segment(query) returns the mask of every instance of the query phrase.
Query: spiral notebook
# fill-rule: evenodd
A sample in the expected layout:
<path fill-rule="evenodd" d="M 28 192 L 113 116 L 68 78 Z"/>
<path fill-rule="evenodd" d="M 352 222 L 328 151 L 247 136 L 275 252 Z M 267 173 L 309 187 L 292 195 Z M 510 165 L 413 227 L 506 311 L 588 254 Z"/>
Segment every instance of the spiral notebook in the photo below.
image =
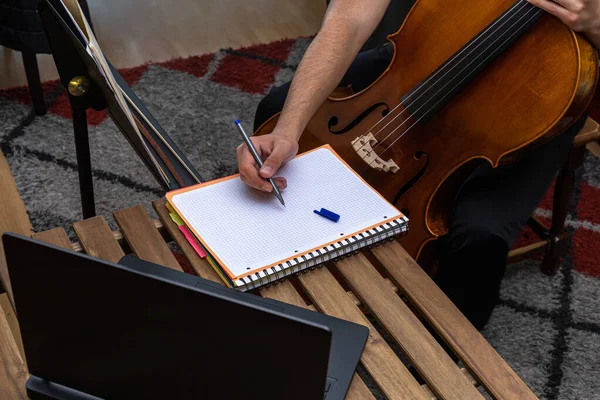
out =
<path fill-rule="evenodd" d="M 272 284 L 293 275 L 369 246 L 373 246 L 407 232 L 409 219 L 372 188 L 341 159 L 328 144 L 294 157 L 279 170 L 278 175 L 287 177 L 288 186 L 282 193 L 287 206 L 283 207 L 274 195 L 250 188 L 235 175 L 169 192 L 166 196 L 169 203 L 200 243 L 213 267 L 228 286 L 244 291 Z M 316 213 L 323 207 L 341 216 L 337 223 Z"/>

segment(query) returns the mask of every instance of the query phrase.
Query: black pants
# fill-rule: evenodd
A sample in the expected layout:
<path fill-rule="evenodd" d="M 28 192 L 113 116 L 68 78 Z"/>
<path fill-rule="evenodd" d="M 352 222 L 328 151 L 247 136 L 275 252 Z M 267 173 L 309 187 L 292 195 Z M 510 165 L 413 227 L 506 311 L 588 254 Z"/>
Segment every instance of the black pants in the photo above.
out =
<path fill-rule="evenodd" d="M 572 128 L 548 142 L 532 148 L 513 164 L 492 168 L 487 162 L 474 171 L 461 188 L 453 206 L 451 226 L 448 235 L 440 239 L 441 253 L 438 262 L 438 271 L 434 279 L 438 285 L 477 329 L 482 329 L 488 320 L 497 300 L 501 281 L 504 274 L 508 252 L 529 218 L 549 188 L 557 172 L 566 160 L 574 137 L 581 129 L 585 121 L 585 114 Z M 385 45 L 359 54 L 338 86 L 351 85 L 356 93 L 369 86 L 388 67 L 393 55 L 393 46 Z M 290 82 L 274 89 L 259 103 L 255 118 L 255 129 L 274 114 L 281 111 L 289 88 Z"/>

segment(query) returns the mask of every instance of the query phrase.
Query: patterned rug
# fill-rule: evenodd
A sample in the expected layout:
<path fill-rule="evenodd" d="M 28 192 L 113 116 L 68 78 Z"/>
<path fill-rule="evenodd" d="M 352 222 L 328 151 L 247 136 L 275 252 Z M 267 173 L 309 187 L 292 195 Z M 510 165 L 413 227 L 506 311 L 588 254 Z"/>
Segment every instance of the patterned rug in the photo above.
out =
<path fill-rule="evenodd" d="M 568 254 L 556 276 L 549 277 L 539 272 L 539 260 L 527 260 L 510 266 L 503 282 L 501 300 L 483 334 L 541 399 L 600 399 L 600 242 L 600 161 L 588 152 L 583 167 L 578 170 L 575 198 L 566 224 L 571 236 Z M 216 53 L 146 65 L 121 71 L 124 77 L 151 112 L 186 154 L 206 181 L 236 172 L 235 148 L 241 141 L 231 122 L 238 118 L 248 126 L 252 126 L 255 107 L 269 88 L 289 81 L 310 39 L 302 38 L 234 50 L 224 49 Z M 66 94 L 56 81 L 43 84 L 50 110 L 46 116 L 39 117 L 32 114 L 26 88 L 17 88 L 0 91 L 0 147 L 8 161 L 35 230 L 63 227 L 74 240 L 71 224 L 82 218 L 72 128 Z M 111 214 L 115 210 L 142 203 L 154 218 L 151 202 L 163 192 L 105 112 L 88 112 L 95 194 L 98 214 L 106 217 L 116 230 Z M 545 221 L 550 217 L 551 202 L 548 196 L 536 212 Z M 532 232 L 525 231 L 519 240 L 520 244 L 533 240 Z"/>

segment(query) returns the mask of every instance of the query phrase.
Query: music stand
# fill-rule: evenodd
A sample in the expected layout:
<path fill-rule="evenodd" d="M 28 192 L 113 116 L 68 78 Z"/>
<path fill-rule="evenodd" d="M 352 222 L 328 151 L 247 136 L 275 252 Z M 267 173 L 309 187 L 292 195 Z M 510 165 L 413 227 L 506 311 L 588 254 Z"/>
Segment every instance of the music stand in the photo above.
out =
<path fill-rule="evenodd" d="M 115 68 L 109 62 L 108 64 L 116 81 L 123 91 L 123 95 L 129 98 L 133 104 L 130 109 L 138 124 L 138 129 L 144 133 L 141 138 L 130 122 L 117 100 L 115 93 L 102 75 L 100 67 L 86 49 L 87 40 L 83 35 L 69 11 L 61 0 L 41 0 L 38 5 L 38 11 L 44 27 L 61 82 L 68 91 L 68 96 L 72 111 L 81 200 L 84 219 L 95 216 L 95 207 L 86 111 L 89 107 L 98 111 L 106 109 L 111 118 L 143 161 L 163 189 L 167 191 L 176 189 L 201 182 L 200 175 L 135 94 Z"/>

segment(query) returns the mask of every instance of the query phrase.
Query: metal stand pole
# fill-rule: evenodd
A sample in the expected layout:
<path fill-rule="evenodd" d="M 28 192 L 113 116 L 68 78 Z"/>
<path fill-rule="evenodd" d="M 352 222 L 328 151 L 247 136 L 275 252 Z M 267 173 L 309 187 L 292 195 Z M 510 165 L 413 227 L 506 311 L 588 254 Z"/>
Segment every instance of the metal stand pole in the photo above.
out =
<path fill-rule="evenodd" d="M 77 99 L 71 99 L 71 103 L 77 162 L 82 209 L 84 219 L 90 218 L 96 216 L 91 162 L 89 143 L 86 109 Z M 82 77 L 77 77 L 72 80 L 69 86 L 69 91 L 71 95 L 78 96 L 86 93 L 87 88 L 82 87 L 86 82 L 75 82 Z M 78 83 L 79 87 L 74 86 Z"/>

